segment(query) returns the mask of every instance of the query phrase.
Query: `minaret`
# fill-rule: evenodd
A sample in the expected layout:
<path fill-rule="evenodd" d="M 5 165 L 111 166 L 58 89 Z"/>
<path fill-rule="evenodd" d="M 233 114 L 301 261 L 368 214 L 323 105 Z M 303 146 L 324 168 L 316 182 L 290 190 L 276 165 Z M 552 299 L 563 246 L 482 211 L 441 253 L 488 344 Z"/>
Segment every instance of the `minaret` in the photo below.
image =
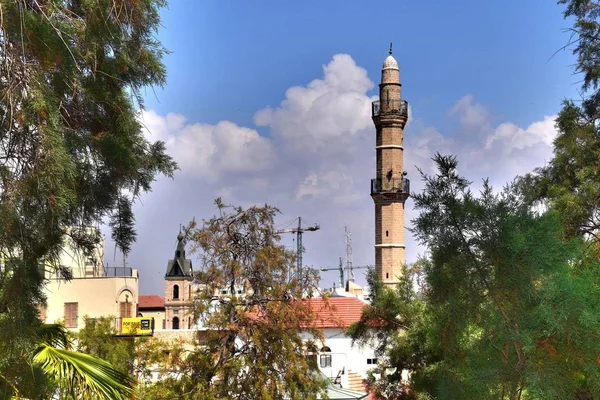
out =
<path fill-rule="evenodd" d="M 376 271 L 384 283 L 392 284 L 397 283 L 405 261 L 404 226 L 404 214 L 405 202 L 409 195 L 409 180 L 405 178 L 406 174 L 403 168 L 403 130 L 408 119 L 408 103 L 401 98 L 401 88 L 398 64 L 392 55 L 392 49 L 391 44 L 388 57 L 384 60 L 380 88 L 379 100 L 372 103 L 372 118 L 376 128 L 376 178 L 371 180 L 371 195 L 375 204 L 375 243 Z"/>

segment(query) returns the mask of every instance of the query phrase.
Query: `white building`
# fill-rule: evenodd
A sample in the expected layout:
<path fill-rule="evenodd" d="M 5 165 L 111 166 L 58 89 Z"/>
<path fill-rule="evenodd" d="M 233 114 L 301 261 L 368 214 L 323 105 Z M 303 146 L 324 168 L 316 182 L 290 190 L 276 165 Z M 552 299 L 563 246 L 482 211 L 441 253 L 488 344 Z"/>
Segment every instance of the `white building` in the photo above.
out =
<path fill-rule="evenodd" d="M 367 347 L 352 346 L 352 340 L 345 333 L 345 329 L 354 323 L 359 321 L 363 310 L 367 304 L 356 297 L 330 297 L 326 301 L 320 298 L 308 299 L 316 316 L 315 327 L 321 329 L 324 337 L 324 341 L 317 355 L 317 362 L 320 369 L 333 383 L 345 388 L 365 392 L 363 381 L 367 376 L 367 371 L 375 367 L 377 362 L 373 348 Z M 313 340 L 312 334 L 303 334 L 305 340 Z"/>

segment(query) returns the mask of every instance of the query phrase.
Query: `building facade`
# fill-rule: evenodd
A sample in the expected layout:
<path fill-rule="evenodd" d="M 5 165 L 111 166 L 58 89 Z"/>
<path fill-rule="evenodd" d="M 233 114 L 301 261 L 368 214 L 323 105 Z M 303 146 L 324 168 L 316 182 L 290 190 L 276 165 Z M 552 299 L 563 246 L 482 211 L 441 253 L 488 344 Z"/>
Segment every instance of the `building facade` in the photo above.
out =
<path fill-rule="evenodd" d="M 137 309 L 139 276 L 137 270 L 128 268 L 125 273 L 118 273 L 118 276 L 77 277 L 67 282 L 54 278 L 48 279 L 45 286 L 45 293 L 47 297 L 47 305 L 41 314 L 43 322 L 51 323 L 63 321 L 66 328 L 77 330 L 85 326 L 85 318 L 95 318 L 111 316 L 115 317 L 115 328 L 120 332 L 120 322 L 123 317 L 134 317 Z"/>
<path fill-rule="evenodd" d="M 193 304 L 194 290 L 193 279 L 194 281 L 192 263 L 190 259 L 186 259 L 184 237 L 180 232 L 177 237 L 178 242 L 174 258 L 168 261 L 165 277 L 165 329 L 190 329 L 194 328 L 193 315 Z"/>
<path fill-rule="evenodd" d="M 326 301 L 321 298 L 315 298 L 307 299 L 315 316 L 314 327 L 318 328 L 323 333 L 323 343 L 318 343 L 317 364 L 321 372 L 334 384 L 338 387 L 364 392 L 365 388 L 364 382 L 370 369 L 375 368 L 378 361 L 373 348 L 367 345 L 363 346 L 353 345 L 351 338 L 346 335 L 345 330 L 353 323 L 359 322 L 366 303 L 355 297 L 330 297 Z M 301 335 L 305 341 L 316 339 L 306 332 Z"/>
<path fill-rule="evenodd" d="M 376 269 L 380 278 L 386 283 L 393 284 L 397 282 L 405 262 L 404 223 L 405 202 L 409 195 L 410 187 L 403 165 L 403 159 L 404 147 L 403 143 L 404 129 L 408 119 L 408 103 L 402 97 L 398 63 L 392 55 L 391 46 L 389 56 L 385 59 L 383 64 L 381 82 L 379 86 L 379 100 L 372 103 L 372 118 L 376 128 L 376 177 L 371 180 L 371 196 L 375 204 L 375 257 Z"/>
<path fill-rule="evenodd" d="M 59 265 L 49 265 L 44 262 L 40 262 L 40 269 L 45 278 L 44 292 L 47 298 L 47 305 L 40 311 L 40 316 L 43 322 L 50 323 L 62 321 L 68 329 L 77 330 L 85 326 L 85 318 L 95 318 L 111 316 L 115 317 L 115 327 L 119 332 L 121 319 L 125 317 L 135 317 L 138 303 L 138 295 L 139 275 L 136 269 L 125 267 L 115 267 L 109 268 L 103 266 L 104 240 L 98 232 L 100 240 L 91 254 L 86 254 L 72 243 L 67 234 L 64 247 L 58 259 Z M 69 276 L 69 280 L 64 279 Z"/>
<path fill-rule="evenodd" d="M 137 316 L 141 317 L 154 318 L 155 330 L 163 330 L 166 328 L 165 309 L 165 301 L 163 297 L 158 295 L 140 295 L 138 303 L 138 314 Z"/>

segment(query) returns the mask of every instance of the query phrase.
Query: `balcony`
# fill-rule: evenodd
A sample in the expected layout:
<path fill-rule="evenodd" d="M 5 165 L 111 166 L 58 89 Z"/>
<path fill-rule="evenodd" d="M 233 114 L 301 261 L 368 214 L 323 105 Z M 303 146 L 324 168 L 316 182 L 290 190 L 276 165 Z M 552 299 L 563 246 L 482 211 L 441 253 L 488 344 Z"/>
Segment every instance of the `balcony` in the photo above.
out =
<path fill-rule="evenodd" d="M 410 192 L 410 183 L 409 179 L 403 178 L 392 178 L 390 179 L 385 178 L 381 179 L 371 179 L 371 194 L 397 193 L 406 194 L 408 195 Z"/>
<path fill-rule="evenodd" d="M 372 116 L 378 116 L 383 113 L 387 114 L 390 113 L 398 114 L 404 117 L 408 117 L 408 102 L 405 100 L 389 100 L 389 99 L 382 104 L 379 100 L 372 102 Z"/>

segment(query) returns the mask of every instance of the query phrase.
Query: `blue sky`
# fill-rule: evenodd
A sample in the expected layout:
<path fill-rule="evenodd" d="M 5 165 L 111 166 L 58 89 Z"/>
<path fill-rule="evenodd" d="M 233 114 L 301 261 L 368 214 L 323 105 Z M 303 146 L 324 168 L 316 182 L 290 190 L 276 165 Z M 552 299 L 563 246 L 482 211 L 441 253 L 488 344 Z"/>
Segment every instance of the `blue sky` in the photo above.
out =
<path fill-rule="evenodd" d="M 169 77 L 165 88 L 146 89 L 146 111 L 143 118 L 150 139 L 166 140 L 169 152 L 180 162 L 181 170 L 173 180 L 161 178 L 135 208 L 138 224 L 138 241 L 128 259 L 128 265 L 141 270 L 141 292 L 162 294 L 164 269 L 175 248 L 175 238 L 180 223 L 212 216 L 215 210 L 210 201 L 218 196 L 239 206 L 269 202 L 282 209 L 281 224 L 301 215 L 308 222 L 320 222 L 322 231 L 305 235 L 305 263 L 317 266 L 335 266 L 343 251 L 344 223 L 352 230 L 355 265 L 373 264 L 373 206 L 368 191 L 369 178 L 374 175 L 374 133 L 368 105 L 377 94 L 381 65 L 391 41 L 400 67 L 404 98 L 411 104 L 411 120 L 406 129 L 406 159 L 413 190 L 420 190 L 415 165 L 427 170 L 430 157 L 437 151 L 458 154 L 465 174 L 476 182 L 488 175 L 497 186 L 541 164 L 551 156 L 551 141 L 555 134 L 552 121 L 564 97 L 576 97 L 579 78 L 573 74 L 571 50 L 555 52 L 567 43 L 570 21 L 562 19 L 562 8 L 550 0 L 506 1 L 398 1 L 392 2 L 340 1 L 218 1 L 174 0 L 162 13 L 163 25 L 158 37 L 172 53 L 165 58 Z M 409 237 L 406 244 L 409 262 L 423 251 Z M 107 260 L 110 265 L 120 265 L 112 244 L 107 242 Z M 325 275 L 324 286 L 330 286 L 337 274 Z M 284 241 L 293 248 L 291 236 Z"/>
<path fill-rule="evenodd" d="M 413 104 L 427 109 L 424 115 L 434 124 L 444 122 L 445 109 L 466 92 L 471 93 L 500 116 L 509 117 L 517 124 L 526 124 L 536 115 L 555 112 L 563 97 L 575 95 L 577 77 L 571 75 L 572 58 L 570 51 L 562 51 L 552 57 L 569 39 L 563 31 L 571 23 L 562 19 L 562 8 L 550 0 L 509 1 L 384 1 L 375 3 L 363 1 L 216 1 L 176 0 L 164 12 L 160 38 L 172 54 L 165 58 L 170 77 L 164 91 L 157 90 L 158 100 L 151 92 L 147 97 L 147 106 L 162 113 L 177 112 L 184 114 L 192 121 L 213 123 L 225 119 L 249 125 L 255 111 L 269 104 L 278 104 L 288 86 L 307 83 L 320 73 L 321 65 L 327 63 L 333 54 L 349 53 L 359 65 L 367 69 L 372 80 L 377 81 L 381 61 L 390 42 L 394 42 L 394 53 L 400 64 L 406 98 Z"/>

